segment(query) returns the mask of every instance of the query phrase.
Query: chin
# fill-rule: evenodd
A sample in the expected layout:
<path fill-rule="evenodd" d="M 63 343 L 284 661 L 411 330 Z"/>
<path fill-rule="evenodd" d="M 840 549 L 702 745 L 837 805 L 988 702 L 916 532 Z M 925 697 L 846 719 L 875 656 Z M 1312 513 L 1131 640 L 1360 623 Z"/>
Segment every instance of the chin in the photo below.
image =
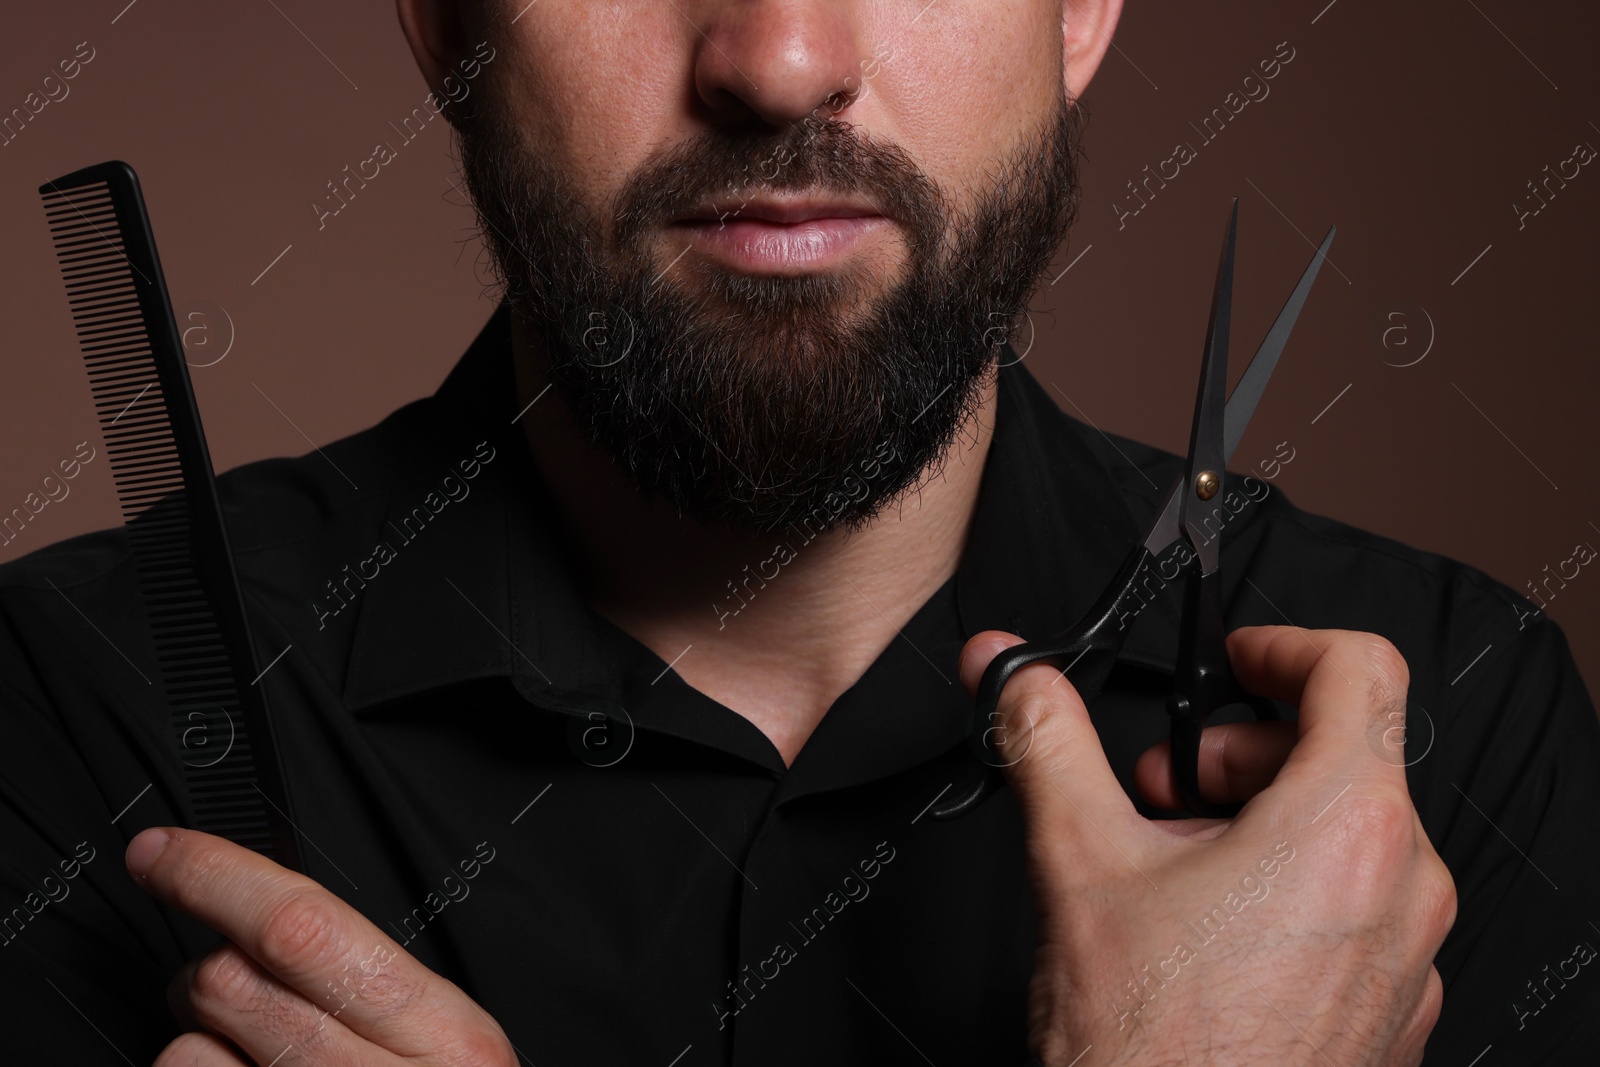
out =
<path fill-rule="evenodd" d="M 687 258 L 676 266 L 686 269 L 673 285 L 682 297 L 720 307 L 736 315 L 761 317 L 761 325 L 823 323 L 849 327 L 871 313 L 902 279 L 873 260 L 850 262 L 833 268 L 777 273 L 767 270 L 748 270 L 704 260 L 688 265 Z"/>

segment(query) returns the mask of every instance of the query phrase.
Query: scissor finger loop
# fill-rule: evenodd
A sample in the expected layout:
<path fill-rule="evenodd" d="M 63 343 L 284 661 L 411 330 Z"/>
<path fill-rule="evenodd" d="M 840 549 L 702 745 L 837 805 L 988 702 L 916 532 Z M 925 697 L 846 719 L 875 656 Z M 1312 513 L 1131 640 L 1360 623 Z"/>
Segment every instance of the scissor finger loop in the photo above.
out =
<path fill-rule="evenodd" d="M 980 682 L 968 743 L 985 767 L 982 778 L 932 813 L 936 819 L 952 819 L 973 810 L 1005 783 L 1000 768 L 1023 757 L 1008 744 L 1003 758 L 993 744 L 1009 725 L 1001 723 L 998 710 L 1003 686 L 1021 666 L 1052 660 L 1072 682 L 1086 706 L 1091 706 L 1103 687 L 1134 620 L 1147 602 L 1136 590 L 1149 578 L 1155 561 L 1181 541 L 1189 551 L 1178 563 L 1184 579 L 1184 602 L 1172 691 L 1167 707 L 1171 719 L 1172 767 L 1178 794 L 1190 814 L 1208 817 L 1236 813 L 1238 805 L 1213 804 L 1201 794 L 1199 768 L 1200 739 L 1211 716 L 1230 704 L 1247 704 L 1259 720 L 1278 717 L 1271 702 L 1244 692 L 1231 673 L 1226 648 L 1219 572 L 1224 518 L 1210 504 L 1225 488 L 1227 464 L 1251 418 L 1337 231 L 1330 229 L 1226 403 L 1227 357 L 1238 202 L 1234 199 L 1219 260 L 1188 453 L 1182 475 L 1171 488 L 1141 543 L 1135 545 L 1097 601 L 1077 624 L 1053 640 L 1015 646 L 994 657 Z"/>

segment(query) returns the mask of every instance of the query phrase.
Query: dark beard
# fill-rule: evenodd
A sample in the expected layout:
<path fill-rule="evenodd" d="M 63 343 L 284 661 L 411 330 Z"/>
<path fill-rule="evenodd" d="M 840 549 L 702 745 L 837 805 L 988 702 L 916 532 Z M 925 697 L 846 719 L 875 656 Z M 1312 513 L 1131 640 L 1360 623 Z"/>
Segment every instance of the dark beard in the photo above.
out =
<path fill-rule="evenodd" d="M 992 173 L 999 175 L 964 216 L 901 149 L 876 143 L 840 120 L 813 115 L 785 129 L 713 130 L 667 150 L 637 170 L 616 198 L 611 227 L 584 208 L 568 177 L 524 146 L 496 83 L 480 86 L 472 113 L 458 118 L 462 167 L 499 283 L 509 303 L 545 334 L 552 380 L 599 447 L 646 491 L 698 520 L 725 520 L 766 533 L 804 527 L 806 541 L 831 528 L 858 529 L 895 500 L 939 474 L 947 452 L 982 400 L 984 385 L 1027 297 L 1076 218 L 1080 111 L 1063 96 L 1046 126 Z M 687 259 L 664 270 L 646 258 L 647 239 L 710 196 L 746 198 L 777 189 L 864 193 L 897 223 L 909 246 L 902 281 L 848 315 L 862 271 L 827 272 L 791 277 L 754 276 Z M 672 275 L 698 268 L 700 291 L 674 285 Z"/>

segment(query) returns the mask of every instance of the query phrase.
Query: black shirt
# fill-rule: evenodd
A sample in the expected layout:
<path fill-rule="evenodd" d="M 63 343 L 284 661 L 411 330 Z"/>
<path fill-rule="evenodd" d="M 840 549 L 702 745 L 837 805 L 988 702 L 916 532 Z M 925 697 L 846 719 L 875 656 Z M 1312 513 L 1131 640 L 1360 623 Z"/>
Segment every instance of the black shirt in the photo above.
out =
<path fill-rule="evenodd" d="M 973 775 L 956 654 L 967 635 L 993 627 L 1041 638 L 1065 628 L 1089 606 L 1180 471 L 1180 458 L 1067 418 L 1021 364 L 1001 370 L 995 435 L 961 567 L 830 709 L 789 769 L 754 724 L 685 684 L 668 663 L 585 605 L 552 504 L 517 428 L 507 312 L 502 306 L 438 393 L 310 456 L 248 464 L 220 481 L 263 662 L 287 650 L 266 672 L 309 873 L 482 1004 L 531 1064 L 760 1065 L 847 1063 L 1023 1064 L 1034 927 L 1019 812 L 1009 790 L 954 823 L 926 817 L 932 801 Z M 1235 509 L 1223 525 L 1226 621 L 1372 630 L 1393 640 L 1410 665 L 1409 785 L 1424 826 L 1458 882 L 1459 918 L 1437 959 L 1446 994 L 1428 1063 L 1590 1063 L 1600 1039 L 1596 1018 L 1600 861 L 1587 821 L 1600 806 L 1600 728 L 1561 631 L 1528 602 L 1474 569 L 1296 509 L 1259 471 L 1251 483 L 1229 474 Z M 112 530 L 66 541 L 0 567 L 0 989 L 8 1063 L 148 1063 L 175 1033 L 163 996 L 171 972 L 217 942 L 202 926 L 162 911 L 125 876 L 120 850 L 140 828 L 189 820 L 124 533 Z M 1093 717 L 1125 787 L 1136 755 L 1163 736 L 1179 609 L 1173 584 L 1140 617 Z M 783 567 L 770 559 L 727 561 L 738 600 L 782 596 Z"/>

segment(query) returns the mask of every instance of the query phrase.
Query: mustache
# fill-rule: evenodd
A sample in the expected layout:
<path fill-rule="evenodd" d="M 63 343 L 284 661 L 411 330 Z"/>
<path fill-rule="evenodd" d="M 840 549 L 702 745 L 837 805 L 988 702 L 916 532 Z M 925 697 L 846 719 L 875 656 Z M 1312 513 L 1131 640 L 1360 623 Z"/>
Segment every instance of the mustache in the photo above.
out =
<path fill-rule="evenodd" d="M 812 115 L 780 129 L 711 130 L 667 148 L 636 169 L 617 196 L 613 219 L 620 245 L 634 248 L 649 230 L 680 218 L 710 199 L 749 199 L 764 193 L 807 191 L 864 197 L 883 214 L 900 223 L 924 244 L 937 238 L 949 209 L 948 198 L 902 148 L 876 141 L 850 123 Z"/>
<path fill-rule="evenodd" d="M 898 145 L 836 116 L 781 125 L 712 126 L 655 149 L 601 196 L 582 186 L 589 168 L 569 158 L 558 135 L 551 151 L 523 137 L 526 118 L 491 77 L 458 120 L 462 168 L 494 271 L 508 301 L 539 328 L 552 378 L 588 435 L 644 492 L 687 514 L 762 530 L 857 528 L 936 471 L 942 455 L 971 417 L 996 351 L 995 324 L 1013 322 L 1071 224 L 1077 201 L 1078 109 L 1068 97 L 982 170 L 987 180 L 969 193 L 946 192 Z M 653 253 L 672 223 L 713 202 L 724 208 L 749 198 L 798 193 L 865 202 L 895 221 L 912 255 L 881 297 L 848 317 L 838 310 L 869 269 L 775 278 L 706 269 L 698 281 L 666 279 Z M 841 499 L 837 490 L 867 454 L 892 455 L 868 491 Z M 624 358 L 614 357 L 607 329 L 625 329 Z"/>

